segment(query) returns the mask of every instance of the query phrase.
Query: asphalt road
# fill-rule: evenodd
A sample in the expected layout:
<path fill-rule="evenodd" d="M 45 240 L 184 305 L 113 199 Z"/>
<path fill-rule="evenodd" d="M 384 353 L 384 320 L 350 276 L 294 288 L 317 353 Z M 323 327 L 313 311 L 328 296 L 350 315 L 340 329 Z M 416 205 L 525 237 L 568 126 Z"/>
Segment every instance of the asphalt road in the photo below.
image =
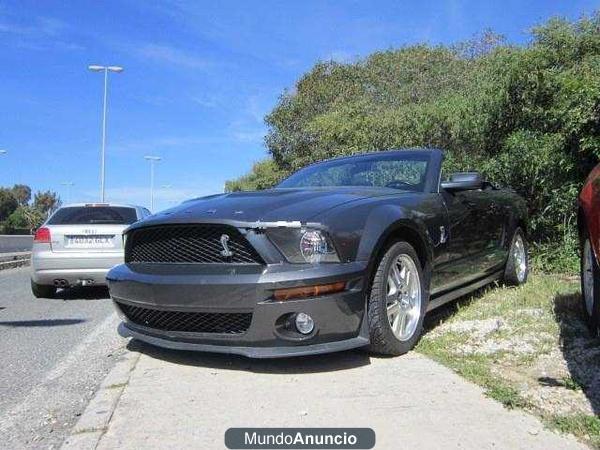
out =
<path fill-rule="evenodd" d="M 57 448 L 68 434 L 106 374 L 123 351 L 125 341 L 116 334 L 118 320 L 111 305 L 106 289 L 94 288 L 86 290 L 80 288 L 58 293 L 63 298 L 53 299 L 36 299 L 31 295 L 29 281 L 29 267 L 0 271 L 0 448 Z"/>

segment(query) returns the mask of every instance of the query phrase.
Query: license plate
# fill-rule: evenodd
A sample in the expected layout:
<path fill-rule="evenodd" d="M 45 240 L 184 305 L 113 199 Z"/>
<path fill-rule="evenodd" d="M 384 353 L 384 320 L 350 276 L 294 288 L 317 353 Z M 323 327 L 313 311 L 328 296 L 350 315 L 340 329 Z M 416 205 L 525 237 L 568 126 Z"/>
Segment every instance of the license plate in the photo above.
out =
<path fill-rule="evenodd" d="M 106 236 L 99 235 L 95 236 L 68 236 L 66 241 L 67 247 L 74 247 L 99 248 L 112 247 L 112 236 Z"/>

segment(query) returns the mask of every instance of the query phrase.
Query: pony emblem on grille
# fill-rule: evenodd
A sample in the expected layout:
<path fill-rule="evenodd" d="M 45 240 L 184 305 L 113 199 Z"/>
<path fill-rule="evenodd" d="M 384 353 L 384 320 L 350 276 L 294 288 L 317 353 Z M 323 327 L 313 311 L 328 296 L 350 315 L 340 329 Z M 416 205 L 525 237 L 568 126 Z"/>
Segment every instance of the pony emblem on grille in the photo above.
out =
<path fill-rule="evenodd" d="M 220 253 L 223 257 L 227 258 L 231 258 L 233 256 L 233 252 L 229 249 L 228 242 L 230 239 L 229 235 L 225 234 L 222 234 L 220 238 L 221 246 L 222 244 L 223 249 Z"/>

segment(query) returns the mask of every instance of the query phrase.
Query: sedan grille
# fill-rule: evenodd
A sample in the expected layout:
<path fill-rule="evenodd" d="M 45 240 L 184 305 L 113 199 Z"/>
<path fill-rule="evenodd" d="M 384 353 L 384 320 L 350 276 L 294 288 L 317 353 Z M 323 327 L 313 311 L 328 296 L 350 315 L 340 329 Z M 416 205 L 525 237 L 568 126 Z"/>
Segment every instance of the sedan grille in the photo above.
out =
<path fill-rule="evenodd" d="M 118 302 L 118 306 L 129 320 L 135 324 L 164 331 L 233 334 L 242 334 L 246 332 L 250 325 L 252 318 L 252 313 L 208 313 L 159 310 L 130 305 Z"/>
<path fill-rule="evenodd" d="M 125 262 L 130 263 L 202 263 L 206 264 L 217 263 L 264 264 L 263 260 L 240 232 L 235 228 L 230 226 L 217 224 L 187 224 L 185 225 L 171 225 L 148 227 L 133 230 L 127 234 L 125 253 Z"/>

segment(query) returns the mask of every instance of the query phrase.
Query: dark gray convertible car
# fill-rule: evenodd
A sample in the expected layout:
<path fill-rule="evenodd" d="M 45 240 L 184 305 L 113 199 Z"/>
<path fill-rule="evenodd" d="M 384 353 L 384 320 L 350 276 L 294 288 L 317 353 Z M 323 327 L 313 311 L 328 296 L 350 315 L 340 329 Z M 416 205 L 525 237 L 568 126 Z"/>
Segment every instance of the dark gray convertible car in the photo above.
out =
<path fill-rule="evenodd" d="M 378 353 L 400 355 L 416 346 L 426 312 L 497 279 L 513 285 L 525 283 L 528 273 L 525 202 L 512 191 L 495 187 L 473 172 L 452 174 L 442 182 L 442 153 L 438 150 L 397 150 L 340 158 L 314 164 L 298 171 L 272 189 L 256 192 L 238 192 L 198 198 L 134 224 L 125 232 L 125 263 L 110 270 L 108 277 L 111 295 L 123 321 L 120 333 L 166 348 L 232 353 L 256 357 L 279 357 L 330 352 L 365 346 Z"/>

